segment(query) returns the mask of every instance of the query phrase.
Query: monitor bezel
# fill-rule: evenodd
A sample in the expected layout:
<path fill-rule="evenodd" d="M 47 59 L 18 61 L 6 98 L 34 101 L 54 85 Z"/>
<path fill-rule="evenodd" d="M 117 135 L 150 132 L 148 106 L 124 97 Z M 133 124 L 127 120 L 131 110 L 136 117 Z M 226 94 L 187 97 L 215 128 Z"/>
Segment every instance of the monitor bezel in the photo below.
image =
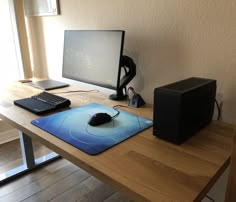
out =
<path fill-rule="evenodd" d="M 81 82 L 89 84 L 106 88 L 114 90 L 116 90 L 118 89 L 120 85 L 121 69 L 121 64 L 123 53 L 124 44 L 125 32 L 124 30 L 64 30 L 64 36 L 63 53 L 62 71 L 62 77 L 69 79 L 70 79 Z M 117 74 L 117 79 L 116 86 L 107 85 L 103 83 L 94 82 L 90 80 L 83 79 L 75 77 L 72 76 L 74 75 L 69 75 L 69 76 L 65 74 L 64 69 L 64 56 L 65 46 L 66 32 L 84 32 L 82 31 L 100 32 L 100 31 L 111 32 L 121 32 L 121 40 L 120 49 L 119 64 Z"/>

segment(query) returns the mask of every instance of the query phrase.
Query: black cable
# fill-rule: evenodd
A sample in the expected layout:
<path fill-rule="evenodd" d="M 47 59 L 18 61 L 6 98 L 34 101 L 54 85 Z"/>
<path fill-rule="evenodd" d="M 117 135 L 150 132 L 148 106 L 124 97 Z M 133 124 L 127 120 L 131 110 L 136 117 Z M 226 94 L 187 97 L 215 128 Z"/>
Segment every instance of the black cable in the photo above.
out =
<path fill-rule="evenodd" d="M 129 106 L 121 105 L 117 105 L 113 106 L 113 109 L 117 111 L 117 112 L 113 117 L 112 115 L 112 119 L 117 117 L 120 113 L 120 111 L 115 108 L 120 107 L 127 107 Z"/>
<path fill-rule="evenodd" d="M 119 107 L 123 107 L 130 108 L 130 106 L 126 105 L 116 105 L 112 107 L 114 108 L 113 109 L 117 111 L 118 113 L 112 117 L 113 118 L 114 116 L 114 118 L 118 116 L 120 114 L 120 111 L 117 110 L 116 108 Z M 136 114 L 137 120 L 139 124 L 140 130 L 142 128 L 139 120 L 140 117 L 137 115 Z M 113 122 L 113 124 L 114 124 L 114 123 Z"/>
<path fill-rule="evenodd" d="M 72 91 L 67 91 L 63 92 L 53 93 L 54 94 L 60 94 L 69 93 L 73 93 L 77 92 L 82 93 L 93 92 L 97 93 L 100 91 L 98 90 L 70 90 Z"/>
<path fill-rule="evenodd" d="M 129 106 L 127 105 L 116 105 L 112 107 L 114 108 L 112 109 L 116 109 L 118 107 L 128 107 L 129 109 Z"/>
<path fill-rule="evenodd" d="M 117 117 L 120 113 L 120 111 L 114 108 L 113 109 L 117 112 L 114 116 L 110 117 L 113 119 Z"/>
<path fill-rule="evenodd" d="M 220 120 L 221 116 L 221 112 L 220 107 L 217 100 L 215 98 L 215 102 L 217 107 L 218 113 L 217 120 Z"/>
<path fill-rule="evenodd" d="M 213 202 L 215 202 L 215 200 L 209 196 L 207 194 L 206 197 Z"/>
<path fill-rule="evenodd" d="M 125 73 L 126 76 L 128 72 L 125 66 L 123 66 Z"/>

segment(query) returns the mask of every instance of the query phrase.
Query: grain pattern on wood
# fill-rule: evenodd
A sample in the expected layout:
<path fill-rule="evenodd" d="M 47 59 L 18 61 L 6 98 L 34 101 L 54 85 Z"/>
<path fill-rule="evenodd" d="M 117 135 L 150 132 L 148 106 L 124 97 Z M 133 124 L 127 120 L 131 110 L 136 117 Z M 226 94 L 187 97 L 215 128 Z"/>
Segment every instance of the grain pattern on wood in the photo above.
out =
<path fill-rule="evenodd" d="M 154 137 L 152 133 L 152 127 L 104 152 L 96 156 L 91 156 L 68 144 L 31 124 L 31 120 L 38 118 L 38 116 L 11 104 L 16 99 L 31 96 L 41 91 L 18 83 L 8 87 L 2 99 L 10 104 L 0 107 L 0 117 L 32 138 L 37 140 L 66 159 L 72 162 L 87 172 L 131 198 L 137 201 L 170 201 L 174 200 L 183 201 L 200 201 L 227 166 L 230 160 L 233 132 L 233 126 L 229 124 L 214 121 L 207 127 L 202 130 L 180 146 L 174 145 Z M 107 99 L 108 96 L 101 93 L 77 93 L 75 94 L 63 94 L 63 96 L 71 100 L 73 108 L 93 102 L 103 104 L 111 107 L 118 104 L 127 105 L 127 102 L 117 102 Z M 141 108 L 121 108 L 125 111 L 152 119 L 152 114 L 153 110 L 151 105 L 146 105 Z M 82 88 L 74 86 L 56 90 L 52 92 L 59 92 L 69 90 L 78 90 Z M 35 185 L 35 190 L 40 188 Z"/>
<path fill-rule="evenodd" d="M 50 186 L 56 183 L 66 177 L 71 175 L 77 171 L 79 169 L 75 166 L 68 165 L 58 170 L 50 175 L 50 179 L 47 174 L 36 181 L 34 181 L 24 186 L 10 194 L 7 195 L 1 198 L 2 201 L 21 201 L 33 195 Z"/>
<path fill-rule="evenodd" d="M 84 201 L 97 202 L 106 200 L 107 201 L 120 202 L 122 201 L 127 202 L 130 200 L 119 193 L 111 189 L 111 188 L 95 178 L 71 163 L 64 159 L 59 159 L 51 163 L 17 179 L 8 183 L 1 187 L 0 196 L 0 201 L 5 202 L 13 201 L 15 202 L 22 201 L 26 202 L 35 201 L 58 201 L 65 201 L 69 202 L 72 201 Z M 2 147 L 6 147 L 6 145 L 2 145 L 0 148 L 3 149 Z M 42 149 L 38 146 L 38 150 Z"/>
<path fill-rule="evenodd" d="M 46 176 L 50 177 L 51 175 L 59 170 L 65 168 L 63 167 L 68 166 L 69 162 L 64 160 L 58 160 L 54 162 L 53 163 L 39 169 L 35 170 L 32 172 L 19 178 L 15 179 L 15 180 L 10 182 L 3 186 L 1 186 L 0 199 L 5 196 L 10 195 L 16 191 L 26 186 L 31 183 L 38 181 L 41 178 Z"/>
<path fill-rule="evenodd" d="M 0 120 L 0 145 L 11 141 L 14 140 L 18 139 L 18 137 L 19 139 L 18 130 L 14 128 L 5 122 L 6 121 Z"/>
<path fill-rule="evenodd" d="M 236 134 L 234 137 L 233 145 L 232 156 L 231 154 L 230 168 L 228 180 L 228 182 L 226 194 L 226 202 L 235 202 L 236 200 Z"/>
<path fill-rule="evenodd" d="M 23 163 L 22 159 L 22 155 L 20 146 L 20 142 L 19 139 L 0 145 L 0 174 L 1 174 L 8 171 L 9 170 L 22 165 Z M 52 151 L 38 142 L 37 141 L 33 141 L 34 156 L 37 158 L 38 158 L 47 154 L 51 152 Z"/>

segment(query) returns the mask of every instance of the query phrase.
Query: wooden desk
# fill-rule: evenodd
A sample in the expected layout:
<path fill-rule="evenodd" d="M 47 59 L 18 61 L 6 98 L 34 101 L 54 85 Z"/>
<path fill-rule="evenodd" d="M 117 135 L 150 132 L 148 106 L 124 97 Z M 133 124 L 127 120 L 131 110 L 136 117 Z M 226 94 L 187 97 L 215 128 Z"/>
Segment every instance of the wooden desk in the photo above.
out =
<path fill-rule="evenodd" d="M 22 84 L 17 83 L 8 88 L 1 96 L 2 100 L 0 110 L 1 117 L 30 137 L 38 140 L 49 148 L 104 182 L 136 201 L 200 201 L 208 191 L 229 164 L 234 128 L 232 125 L 220 122 L 214 122 L 179 147 L 159 139 L 152 135 L 152 128 L 144 131 L 97 156 L 90 156 L 55 137 L 30 124 L 31 120 L 39 117 L 12 104 L 13 100 L 31 96 L 41 91 Z M 124 104 L 127 102 L 115 102 L 107 99 L 107 95 L 92 93 L 78 93 L 62 94 L 60 95 L 69 98 L 72 102 L 71 108 L 77 107 L 92 102 L 100 103 L 109 106 L 113 106 L 119 104 Z M 143 116 L 148 118 L 152 118 L 152 106 L 146 106 L 143 108 L 136 109 L 128 108 L 123 109 L 135 114 Z M 56 90 L 50 92 L 56 92 L 72 90 L 78 90 L 78 87 L 69 87 Z"/>

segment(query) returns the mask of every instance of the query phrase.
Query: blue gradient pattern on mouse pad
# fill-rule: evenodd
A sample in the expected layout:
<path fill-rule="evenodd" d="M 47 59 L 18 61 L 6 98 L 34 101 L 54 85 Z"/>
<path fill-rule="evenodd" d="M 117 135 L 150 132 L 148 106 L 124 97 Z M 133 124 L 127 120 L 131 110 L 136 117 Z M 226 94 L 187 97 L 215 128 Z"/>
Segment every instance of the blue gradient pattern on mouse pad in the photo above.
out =
<path fill-rule="evenodd" d="M 152 120 L 151 120 L 119 110 L 120 114 L 110 122 L 104 124 L 99 126 L 94 127 L 89 125 L 88 122 L 92 116 L 96 113 L 103 112 L 113 116 L 118 112 L 112 108 L 102 105 L 95 103 L 91 103 L 83 106 L 54 114 L 37 119 L 33 120 L 31 123 L 40 128 L 46 131 L 68 143 L 85 152 L 92 155 L 97 154 L 140 132 L 145 129 L 150 128 L 153 124 Z"/>

